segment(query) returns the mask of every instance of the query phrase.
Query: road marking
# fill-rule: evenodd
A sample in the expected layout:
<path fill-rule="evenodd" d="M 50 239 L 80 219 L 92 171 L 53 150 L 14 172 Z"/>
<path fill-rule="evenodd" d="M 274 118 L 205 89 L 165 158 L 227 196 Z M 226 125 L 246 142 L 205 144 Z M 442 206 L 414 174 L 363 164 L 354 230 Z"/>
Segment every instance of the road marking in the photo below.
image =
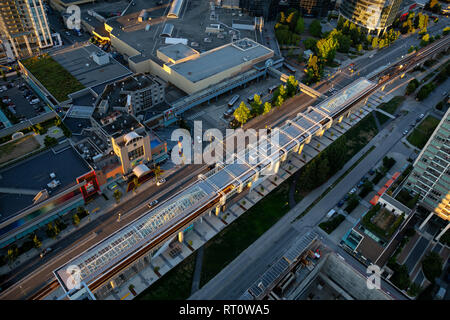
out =
<path fill-rule="evenodd" d="M 122 297 L 121 300 L 123 300 L 131 294 L 129 293 L 128 293 Z"/>

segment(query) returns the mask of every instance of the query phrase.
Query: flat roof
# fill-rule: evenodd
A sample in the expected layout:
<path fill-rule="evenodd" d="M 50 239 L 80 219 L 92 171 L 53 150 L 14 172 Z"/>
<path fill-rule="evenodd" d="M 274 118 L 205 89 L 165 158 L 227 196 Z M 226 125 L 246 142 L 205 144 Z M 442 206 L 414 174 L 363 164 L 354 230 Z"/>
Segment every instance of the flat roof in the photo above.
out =
<path fill-rule="evenodd" d="M 65 149 L 55 152 L 53 148 L 6 168 L 0 171 L 0 188 L 20 189 L 42 191 L 44 188 L 51 192 L 50 196 L 54 196 L 57 193 L 71 186 L 76 184 L 76 178 L 92 170 L 85 160 L 68 144 Z M 13 216 L 19 211 L 33 204 L 34 195 L 29 195 L 6 193 L 0 193 L 0 221 L 3 221 Z M 55 173 L 56 177 L 55 179 L 60 181 L 60 185 L 53 189 L 51 189 L 46 185 L 53 180 L 50 176 L 50 173 Z"/>
<path fill-rule="evenodd" d="M 200 54 L 197 58 L 169 66 L 172 69 L 192 82 L 197 82 L 229 69 L 240 65 L 249 61 L 257 59 L 267 55 L 273 54 L 272 50 L 250 39 L 246 38 Z M 240 47 L 244 43 L 248 43 L 249 47 Z"/>
<path fill-rule="evenodd" d="M 162 53 L 175 61 L 177 61 L 193 55 L 198 54 L 198 51 L 197 51 L 193 49 L 188 46 L 181 43 L 177 43 L 179 44 L 174 44 L 159 48 L 158 51 Z"/>
<path fill-rule="evenodd" d="M 132 74 L 132 72 L 124 66 L 111 57 L 109 57 L 109 63 L 103 65 L 99 65 L 90 57 L 92 53 L 105 53 L 93 44 L 84 45 L 66 48 L 57 51 L 51 54 L 52 58 L 56 61 L 74 76 L 82 84 L 87 87 L 92 87 Z"/>

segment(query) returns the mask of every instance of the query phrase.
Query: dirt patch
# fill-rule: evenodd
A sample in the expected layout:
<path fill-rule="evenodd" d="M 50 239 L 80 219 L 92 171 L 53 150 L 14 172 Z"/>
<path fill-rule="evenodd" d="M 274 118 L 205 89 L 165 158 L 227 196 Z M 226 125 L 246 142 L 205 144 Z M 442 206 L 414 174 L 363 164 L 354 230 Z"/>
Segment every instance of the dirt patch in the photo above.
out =
<path fill-rule="evenodd" d="M 2 164 L 22 156 L 34 150 L 39 149 L 40 145 L 36 139 L 30 135 L 25 137 L 24 137 L 6 144 L 0 147 L 0 164 Z"/>
<path fill-rule="evenodd" d="M 392 224 L 395 219 L 394 215 L 388 211 L 386 210 L 380 210 L 380 211 L 373 219 L 373 223 L 377 225 L 379 227 L 384 230 L 387 230 L 391 224 Z"/>

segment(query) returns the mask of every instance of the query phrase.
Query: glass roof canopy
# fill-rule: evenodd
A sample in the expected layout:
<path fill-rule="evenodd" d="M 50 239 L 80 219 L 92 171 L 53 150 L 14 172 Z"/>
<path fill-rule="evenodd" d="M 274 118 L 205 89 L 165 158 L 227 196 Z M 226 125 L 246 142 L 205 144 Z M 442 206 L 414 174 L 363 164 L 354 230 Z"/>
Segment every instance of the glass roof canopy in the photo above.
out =
<path fill-rule="evenodd" d="M 68 291 L 65 284 L 69 275 L 65 272 L 70 265 L 77 265 L 81 271 L 81 280 L 88 283 L 131 254 L 144 245 L 149 245 L 153 239 L 202 207 L 218 197 L 229 186 L 236 188 L 247 183 L 259 172 L 272 169 L 271 164 L 275 163 L 297 146 L 301 146 L 310 138 L 331 124 L 332 116 L 343 110 L 359 96 L 376 84 L 362 78 L 345 88 L 335 96 L 328 99 L 316 107 L 310 107 L 304 112 L 300 113 L 292 120 L 288 120 L 283 126 L 273 129 L 269 137 L 260 137 L 258 144 L 250 144 L 243 150 L 234 155 L 234 163 L 219 165 L 216 172 L 210 176 L 202 178 L 137 219 L 131 222 L 114 234 L 95 245 L 57 269 L 53 272 L 64 289 Z M 274 134 L 278 134 L 278 145 L 272 144 L 271 139 Z M 252 151 L 260 156 L 256 159 L 252 158 Z M 261 148 L 268 151 L 264 155 L 260 155 Z"/>

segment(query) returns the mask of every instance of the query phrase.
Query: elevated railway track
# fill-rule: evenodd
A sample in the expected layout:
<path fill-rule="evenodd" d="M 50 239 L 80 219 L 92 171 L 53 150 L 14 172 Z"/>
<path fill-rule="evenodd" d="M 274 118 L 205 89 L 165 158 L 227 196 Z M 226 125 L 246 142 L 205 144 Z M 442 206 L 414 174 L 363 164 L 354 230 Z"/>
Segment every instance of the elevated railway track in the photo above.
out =
<path fill-rule="evenodd" d="M 28 299 L 41 299 L 60 286 L 67 292 L 64 275 L 66 267 L 71 264 L 80 265 L 84 271 L 82 278 L 86 283 L 90 291 L 94 292 L 106 284 L 114 277 L 131 266 L 136 261 L 161 247 L 167 241 L 171 239 L 201 216 L 215 209 L 219 211 L 229 197 L 236 193 L 241 191 L 251 182 L 273 170 L 277 171 L 280 162 L 284 161 L 290 152 L 300 153 L 304 145 L 308 143 L 314 135 L 321 135 L 336 121 L 340 122 L 344 116 L 350 116 L 353 110 L 372 94 L 435 54 L 448 48 L 450 37 L 447 36 L 410 55 L 372 76 L 368 80 L 362 79 L 356 80 L 352 85 L 341 90 L 338 94 L 327 99 L 317 107 L 310 107 L 280 127 L 272 130 L 280 135 L 280 144 L 276 149 L 275 156 L 268 156 L 251 165 L 248 159 L 249 150 L 257 148 L 253 145 L 244 151 L 235 155 L 237 159 L 243 160 L 243 164 L 236 164 L 218 165 L 212 175 L 181 191 L 153 210 L 133 221 L 122 229 L 54 271 L 57 280 L 53 281 L 46 285 Z M 193 202 L 174 216 L 158 215 L 174 202 L 185 203 L 187 198 L 183 198 L 183 193 L 189 197 L 192 188 L 197 186 L 202 190 L 200 199 L 197 203 Z M 134 237 L 132 243 L 128 247 L 118 242 L 118 235 L 128 235 L 131 229 L 133 233 L 128 237 Z M 118 252 L 109 259 L 105 255 L 109 250 Z M 156 215 L 160 220 L 155 222 Z M 268 138 L 266 142 L 270 143 Z"/>

